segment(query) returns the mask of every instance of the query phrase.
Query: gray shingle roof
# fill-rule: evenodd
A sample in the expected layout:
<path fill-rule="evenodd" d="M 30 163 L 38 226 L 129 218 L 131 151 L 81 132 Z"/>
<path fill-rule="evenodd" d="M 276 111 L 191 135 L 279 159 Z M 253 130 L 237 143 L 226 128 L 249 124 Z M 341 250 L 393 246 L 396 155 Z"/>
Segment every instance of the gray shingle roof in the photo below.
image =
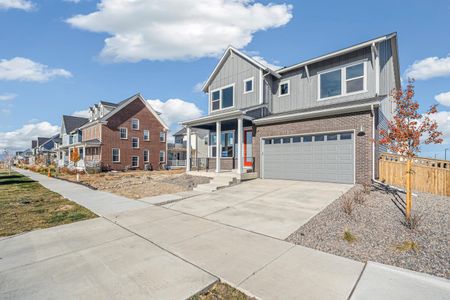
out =
<path fill-rule="evenodd" d="M 89 119 L 88 118 L 78 117 L 63 115 L 63 120 L 65 131 L 67 134 L 76 129 L 80 127 L 89 121 Z"/>

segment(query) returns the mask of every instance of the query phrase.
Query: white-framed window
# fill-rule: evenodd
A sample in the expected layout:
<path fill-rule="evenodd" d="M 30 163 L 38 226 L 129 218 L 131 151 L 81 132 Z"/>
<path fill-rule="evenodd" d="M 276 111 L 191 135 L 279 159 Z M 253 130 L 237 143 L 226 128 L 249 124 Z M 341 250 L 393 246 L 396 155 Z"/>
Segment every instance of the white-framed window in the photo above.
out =
<path fill-rule="evenodd" d="M 367 88 L 367 61 L 361 61 L 359 62 L 347 65 L 331 70 L 324 71 L 318 74 L 318 99 L 322 100 L 349 95 L 352 94 L 366 92 Z"/>
<path fill-rule="evenodd" d="M 144 130 L 143 133 L 143 137 L 144 141 L 149 141 L 150 139 L 150 134 L 149 130 Z"/>
<path fill-rule="evenodd" d="M 290 80 L 284 80 L 279 83 L 279 95 L 280 97 L 289 95 L 290 93 Z"/>
<path fill-rule="evenodd" d="M 137 149 L 139 148 L 139 138 L 135 137 L 132 137 L 132 148 Z"/>
<path fill-rule="evenodd" d="M 221 157 L 233 157 L 234 153 L 234 131 L 225 131 L 221 132 Z M 216 157 L 217 153 L 216 144 L 216 134 L 217 133 L 214 132 L 210 133 L 210 157 Z"/>
<path fill-rule="evenodd" d="M 244 82 L 244 94 L 250 93 L 254 91 L 254 77 L 250 77 L 252 78 L 245 79 Z"/>
<path fill-rule="evenodd" d="M 143 158 L 144 162 L 149 162 L 149 150 L 144 150 L 143 153 Z"/>
<path fill-rule="evenodd" d="M 160 151 L 159 157 L 159 161 L 161 162 L 165 162 L 165 151 Z"/>
<path fill-rule="evenodd" d="M 112 148 L 112 162 L 115 163 L 119 163 L 120 161 L 120 149 L 118 148 Z"/>
<path fill-rule="evenodd" d="M 166 136 L 165 132 L 161 131 L 160 134 L 160 142 L 165 142 L 165 138 L 166 140 L 165 136 Z"/>
<path fill-rule="evenodd" d="M 139 130 L 139 119 L 133 118 L 131 120 L 132 129 L 135 130 Z"/>
<path fill-rule="evenodd" d="M 128 137 L 128 132 L 127 128 L 125 128 L 121 127 L 120 129 L 119 127 L 120 135 L 120 139 L 127 139 Z"/>
<path fill-rule="evenodd" d="M 139 166 L 139 156 L 132 156 L 131 159 L 131 167 L 136 168 Z"/>
<path fill-rule="evenodd" d="M 234 84 L 232 84 L 212 91 L 210 96 L 211 100 L 211 111 L 213 111 L 227 108 L 235 106 L 234 105 Z"/>

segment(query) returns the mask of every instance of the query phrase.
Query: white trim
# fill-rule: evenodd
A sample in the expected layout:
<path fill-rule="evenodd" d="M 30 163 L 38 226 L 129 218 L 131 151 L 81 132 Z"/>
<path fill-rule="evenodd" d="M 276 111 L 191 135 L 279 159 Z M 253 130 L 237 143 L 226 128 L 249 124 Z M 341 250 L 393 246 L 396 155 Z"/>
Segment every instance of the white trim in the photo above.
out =
<path fill-rule="evenodd" d="M 291 89 L 290 88 L 290 79 L 285 79 L 287 80 L 280 81 L 278 88 L 278 97 L 280 97 L 289 96 L 290 94 Z M 288 85 L 288 92 L 287 94 L 283 94 L 282 96 L 281 91 L 281 85 L 283 85 L 286 84 Z"/>
<path fill-rule="evenodd" d="M 346 64 L 333 68 L 322 71 L 317 73 L 318 77 L 318 84 L 317 97 L 318 95 L 317 101 L 324 101 L 348 96 L 357 94 L 368 93 L 367 86 L 367 76 L 368 78 L 367 69 L 367 59 L 363 59 L 356 62 Z M 326 74 L 337 71 L 339 70 L 341 71 L 341 94 L 329 97 L 321 98 L 321 75 Z M 355 66 L 363 63 L 363 69 L 364 75 L 350 79 L 346 79 L 346 74 L 347 68 Z M 363 77 L 363 90 L 347 93 L 347 81 L 355 80 Z"/>
<path fill-rule="evenodd" d="M 123 140 L 127 140 L 128 138 L 128 128 L 124 127 L 119 127 L 119 131 L 120 139 Z M 124 129 L 125 129 L 125 133 L 126 137 L 124 138 L 122 138 L 122 135 L 121 130 Z"/>
<path fill-rule="evenodd" d="M 264 70 L 260 69 L 259 74 L 259 103 L 262 104 L 264 103 L 264 78 L 263 71 Z"/>
<path fill-rule="evenodd" d="M 131 140 L 132 145 L 132 149 L 139 149 L 139 145 L 140 147 L 139 142 L 139 138 L 137 137 L 132 137 Z M 134 147 L 134 140 L 137 139 L 137 147 Z"/>
<path fill-rule="evenodd" d="M 231 109 L 235 107 L 236 97 L 235 98 L 236 94 L 235 83 L 233 83 L 218 88 L 213 90 L 210 92 L 211 104 L 211 111 L 209 112 L 214 112 Z M 223 90 L 230 87 L 233 87 L 233 104 L 234 105 L 223 108 Z M 219 108 L 213 110 L 212 99 L 212 94 L 217 91 L 219 91 Z M 216 102 L 217 102 L 217 100 L 213 101 Z"/>
<path fill-rule="evenodd" d="M 146 129 L 147 130 L 143 130 L 143 141 L 150 141 L 150 130 Z M 146 131 L 148 133 L 147 138 L 146 140 L 145 135 Z"/>
<path fill-rule="evenodd" d="M 191 171 L 191 129 L 188 125 L 186 128 L 187 142 L 186 148 L 187 146 L 186 153 L 186 171 Z M 209 152 L 209 149 L 208 150 Z"/>
<path fill-rule="evenodd" d="M 217 148 L 216 151 L 216 157 L 213 157 L 212 154 L 213 153 L 212 150 L 213 147 L 217 147 L 217 136 L 216 132 L 210 132 L 208 138 L 208 158 L 216 158 L 217 156 Z M 235 130 L 221 130 L 220 133 L 223 134 L 229 133 L 233 133 L 233 144 L 232 142 L 233 152 L 231 158 L 233 158 L 235 153 L 236 138 L 236 134 Z M 216 136 L 216 144 L 211 144 L 211 136 L 214 135 Z M 227 157 L 225 158 L 229 158 L 231 157 Z M 223 146 L 222 143 L 221 146 Z"/>
<path fill-rule="evenodd" d="M 143 152 L 143 161 L 144 163 L 148 163 L 150 160 L 150 151 L 148 149 L 144 149 Z M 147 160 L 145 160 L 145 154 L 147 151 Z"/>
<path fill-rule="evenodd" d="M 243 80 L 243 94 L 248 94 L 254 92 L 254 76 Z M 250 91 L 246 91 L 246 83 L 249 81 L 253 82 L 252 83 L 252 89 Z"/>
<path fill-rule="evenodd" d="M 371 107 L 372 115 L 372 161 L 372 178 L 374 181 L 376 176 L 375 167 L 376 163 L 375 160 L 376 156 L 375 152 L 376 152 L 375 146 L 376 142 L 375 138 L 375 126 L 376 128 L 375 119 L 375 110 L 373 106 Z"/>
<path fill-rule="evenodd" d="M 162 131 L 160 131 L 159 138 L 159 140 L 161 143 L 165 143 L 166 141 L 166 132 Z M 161 134 L 163 134 L 163 140 L 161 140 Z"/>
<path fill-rule="evenodd" d="M 112 148 L 112 163 L 119 163 L 121 162 L 120 153 L 120 151 L 121 153 L 120 148 Z M 118 150 L 118 161 L 114 161 L 114 150 Z"/>
<path fill-rule="evenodd" d="M 159 155 L 159 163 L 165 163 L 166 161 L 166 152 L 162 150 L 160 150 Z M 163 153 L 163 160 L 161 160 L 161 153 Z"/>
<path fill-rule="evenodd" d="M 139 119 L 135 118 L 131 118 L 131 130 L 135 130 L 135 131 L 139 130 L 140 126 L 140 122 Z M 134 127 L 133 125 L 133 121 L 137 121 L 137 128 L 132 128 Z"/>
<path fill-rule="evenodd" d="M 134 155 L 132 156 L 131 157 L 131 167 L 134 168 L 138 168 L 139 166 L 139 156 Z M 135 158 L 137 158 L 137 165 L 133 165 L 133 158 L 137 157 Z"/>

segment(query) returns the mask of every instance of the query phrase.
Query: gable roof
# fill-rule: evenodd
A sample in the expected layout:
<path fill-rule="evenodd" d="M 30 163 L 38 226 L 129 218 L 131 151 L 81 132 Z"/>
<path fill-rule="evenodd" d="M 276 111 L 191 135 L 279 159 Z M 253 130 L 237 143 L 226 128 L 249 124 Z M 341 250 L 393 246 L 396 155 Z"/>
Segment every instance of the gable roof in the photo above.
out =
<path fill-rule="evenodd" d="M 209 77 L 203 86 L 201 91 L 206 92 L 209 86 L 223 65 L 226 61 L 229 56 L 233 53 L 248 61 L 250 63 L 254 65 L 258 68 L 262 70 L 266 71 L 278 78 L 281 76 L 278 73 L 254 59 L 249 56 L 241 51 L 232 46 L 229 46 L 218 63 Z"/>
<path fill-rule="evenodd" d="M 74 130 L 81 127 L 82 125 L 86 124 L 89 120 L 88 118 L 78 117 L 73 116 L 63 115 L 63 126 L 65 130 L 65 133 L 68 134 Z"/>
<path fill-rule="evenodd" d="M 118 104 L 110 102 L 104 101 L 100 101 L 100 104 L 107 106 L 113 107 L 117 107 L 118 105 Z"/>
<path fill-rule="evenodd" d="M 50 140 L 50 138 L 44 137 L 38 137 L 37 140 L 37 145 L 38 147 L 43 145 L 44 144 L 48 141 Z"/>
<path fill-rule="evenodd" d="M 191 133 L 196 133 L 203 136 L 203 135 L 207 135 L 209 132 L 208 130 L 199 128 L 192 128 L 191 131 Z M 180 129 L 180 130 L 173 134 L 173 136 L 182 136 L 186 135 L 186 128 L 184 127 Z"/>

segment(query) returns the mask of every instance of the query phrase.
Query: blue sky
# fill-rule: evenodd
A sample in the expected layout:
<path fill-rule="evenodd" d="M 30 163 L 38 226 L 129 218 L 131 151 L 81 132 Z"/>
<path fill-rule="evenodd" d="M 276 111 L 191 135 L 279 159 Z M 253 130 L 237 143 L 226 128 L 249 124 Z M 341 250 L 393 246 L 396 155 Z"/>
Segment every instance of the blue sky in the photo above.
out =
<path fill-rule="evenodd" d="M 173 130 L 182 116 L 196 116 L 207 108 L 206 97 L 195 87 L 207 78 L 217 62 L 221 52 L 228 44 L 232 44 L 275 65 L 285 66 L 382 35 L 396 31 L 399 36 L 400 61 L 402 74 L 413 64 L 423 60 L 422 64 L 415 64 L 420 78 L 416 83 L 417 98 L 424 108 L 436 102 L 435 95 L 450 92 L 450 1 L 383 1 L 267 1 L 219 0 L 147 1 L 148 9 L 133 8 L 129 5 L 112 12 L 107 9 L 118 0 L 104 0 L 103 6 L 98 7 L 99 1 L 89 0 L 70 1 L 56 0 L 0 0 L 0 62 L 8 62 L 11 69 L 2 77 L 0 66 L 0 147 L 20 148 L 30 136 L 54 130 L 60 125 L 62 114 L 71 114 L 80 111 L 101 100 L 116 102 L 140 91 L 147 99 L 159 99 L 155 104 L 164 112 L 170 106 L 163 104 L 170 99 L 177 99 L 180 111 L 168 112 Z M 439 119 L 446 134 L 446 139 L 450 139 L 450 94 L 443 94 L 440 99 L 449 106 L 440 105 Z M 424 147 L 423 155 L 442 157 L 447 144 Z M 217 31 L 213 37 L 199 34 L 206 27 Z M 34 77 L 22 69 L 24 65 L 37 73 Z M 147 31 L 142 40 L 134 38 L 142 31 Z M 438 68 L 432 75 L 425 73 L 431 68 Z M 158 32 L 158 22 L 165 29 Z M 105 41 L 108 37 L 110 45 L 105 48 Z M 100 11 L 95 17 L 88 15 Z"/>

